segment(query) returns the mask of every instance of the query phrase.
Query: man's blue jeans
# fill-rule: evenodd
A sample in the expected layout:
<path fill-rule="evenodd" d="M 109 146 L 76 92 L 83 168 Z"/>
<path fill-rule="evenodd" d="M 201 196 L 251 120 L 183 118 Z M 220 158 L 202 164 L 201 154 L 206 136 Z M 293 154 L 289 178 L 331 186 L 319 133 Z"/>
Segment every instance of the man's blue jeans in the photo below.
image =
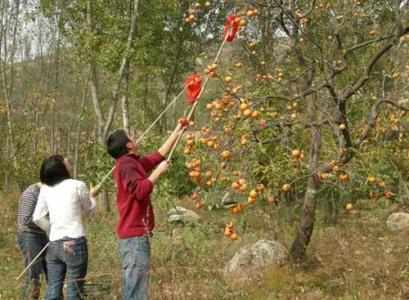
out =
<path fill-rule="evenodd" d="M 17 233 L 17 242 L 19 247 L 22 252 L 24 259 L 25 267 L 27 267 L 31 262 L 38 254 L 48 242 L 48 237 L 44 234 L 21 231 Z M 47 277 L 47 267 L 45 258 L 46 254 L 45 250 L 37 260 L 37 262 L 32 265 L 26 273 L 25 277 L 24 290 L 24 299 L 38 299 L 40 294 L 40 277 L 42 273 Z"/>
<path fill-rule="evenodd" d="M 150 242 L 149 237 L 145 236 L 136 237 L 118 240 L 118 246 L 120 255 L 122 262 L 124 274 L 124 300 L 143 300 L 148 299 L 148 288 L 150 265 Z"/>
<path fill-rule="evenodd" d="M 45 300 L 58 299 L 63 299 L 62 292 L 65 276 L 67 276 L 67 299 L 85 299 L 84 290 L 85 277 L 87 272 L 88 256 L 87 241 L 84 236 L 76 239 L 64 238 L 50 243 L 46 259 L 47 259 L 48 275 L 48 288 Z"/>

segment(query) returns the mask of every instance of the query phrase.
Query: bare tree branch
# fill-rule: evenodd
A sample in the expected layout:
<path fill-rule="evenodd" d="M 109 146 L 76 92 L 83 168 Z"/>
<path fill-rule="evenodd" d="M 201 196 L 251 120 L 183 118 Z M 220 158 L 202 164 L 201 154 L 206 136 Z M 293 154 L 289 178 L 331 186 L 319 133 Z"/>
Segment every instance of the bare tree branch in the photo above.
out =
<path fill-rule="evenodd" d="M 362 75 L 356 82 L 355 84 L 348 89 L 342 93 L 341 100 L 342 101 L 344 101 L 351 97 L 357 91 L 370 79 L 370 75 L 374 66 L 379 59 L 390 49 L 394 46 L 394 42 L 390 42 L 378 51 L 371 59 L 366 66 Z"/>
<path fill-rule="evenodd" d="M 360 136 L 356 142 L 353 144 L 354 148 L 359 148 L 359 147 L 368 136 L 371 129 L 375 126 L 376 122 L 376 118 L 378 117 L 378 109 L 383 102 L 385 102 L 381 99 L 378 99 L 372 107 L 371 110 L 369 118 Z"/>
<path fill-rule="evenodd" d="M 120 90 L 121 90 L 125 76 L 126 67 L 129 63 L 129 61 L 131 54 L 132 43 L 136 30 L 138 7 L 139 0 L 134 0 L 133 5 L 133 11 L 131 17 L 131 22 L 130 29 L 128 35 L 126 47 L 124 53 L 121 64 L 118 74 L 118 79 L 112 95 L 112 101 L 110 106 L 107 120 L 104 128 L 103 137 L 104 142 L 107 137 L 108 133 L 113 122 L 115 113 L 116 105 L 119 99 Z"/>
<path fill-rule="evenodd" d="M 118 73 L 118 77 L 114 88 L 112 94 L 110 105 L 108 112 L 107 119 L 105 120 L 100 104 L 100 100 L 98 82 L 98 77 L 95 54 L 93 49 L 93 35 L 92 12 L 92 0 L 87 0 L 87 26 L 91 47 L 90 76 L 90 88 L 95 112 L 97 117 L 99 130 L 99 142 L 104 143 L 106 139 L 113 122 L 117 105 L 126 73 L 127 66 L 130 58 L 132 45 L 136 30 L 136 21 L 137 17 L 139 0 L 134 0 L 133 5 L 133 9 L 131 17 L 131 22 L 126 45 Z"/>
<path fill-rule="evenodd" d="M 393 34 L 386 36 L 375 39 L 368 40 L 361 43 L 355 45 L 345 51 L 343 56 L 345 60 L 351 53 L 366 46 L 383 41 L 391 38 L 395 35 Z"/>

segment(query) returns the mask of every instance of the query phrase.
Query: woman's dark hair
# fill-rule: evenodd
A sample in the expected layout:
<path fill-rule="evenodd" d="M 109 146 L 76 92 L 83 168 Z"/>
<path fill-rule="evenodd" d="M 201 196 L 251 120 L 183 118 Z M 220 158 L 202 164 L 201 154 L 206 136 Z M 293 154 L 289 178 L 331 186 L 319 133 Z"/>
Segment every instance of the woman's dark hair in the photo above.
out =
<path fill-rule="evenodd" d="M 116 131 L 112 133 L 109 137 L 107 141 L 107 152 L 115 159 L 116 159 L 126 154 L 128 154 L 129 151 L 127 147 L 127 143 L 131 141 L 130 140 L 124 130 L 116 130 Z"/>
<path fill-rule="evenodd" d="M 65 180 L 66 179 L 70 179 L 71 177 L 64 163 L 64 157 L 60 155 L 52 155 L 44 160 L 41 166 L 40 173 L 40 178 L 41 182 L 49 186 L 53 186 Z"/>

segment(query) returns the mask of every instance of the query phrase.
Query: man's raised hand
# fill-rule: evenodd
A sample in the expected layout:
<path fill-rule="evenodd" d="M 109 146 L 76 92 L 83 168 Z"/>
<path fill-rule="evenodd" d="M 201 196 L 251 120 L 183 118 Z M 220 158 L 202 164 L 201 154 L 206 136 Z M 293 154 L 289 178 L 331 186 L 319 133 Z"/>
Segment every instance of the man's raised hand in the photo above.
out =
<path fill-rule="evenodd" d="M 157 167 L 158 168 L 156 168 L 159 173 L 162 174 L 166 173 L 170 168 L 170 164 L 169 161 L 165 160 L 161 162 Z"/>

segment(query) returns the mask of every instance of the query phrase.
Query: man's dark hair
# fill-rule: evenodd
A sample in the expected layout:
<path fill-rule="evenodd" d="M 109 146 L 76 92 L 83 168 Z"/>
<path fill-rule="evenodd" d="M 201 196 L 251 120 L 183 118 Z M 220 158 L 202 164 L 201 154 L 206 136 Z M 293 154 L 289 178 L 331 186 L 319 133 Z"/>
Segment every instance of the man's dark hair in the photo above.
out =
<path fill-rule="evenodd" d="M 41 182 L 49 186 L 53 186 L 65 180 L 66 179 L 70 179 L 71 177 L 64 163 L 64 157 L 61 155 L 52 155 L 44 160 L 41 166 L 40 173 L 40 178 Z"/>
<path fill-rule="evenodd" d="M 116 130 L 116 131 L 112 133 L 109 137 L 107 141 L 107 152 L 115 159 L 117 159 L 124 155 L 129 153 L 129 151 L 127 147 L 127 143 L 131 141 L 130 140 L 124 130 Z"/>

